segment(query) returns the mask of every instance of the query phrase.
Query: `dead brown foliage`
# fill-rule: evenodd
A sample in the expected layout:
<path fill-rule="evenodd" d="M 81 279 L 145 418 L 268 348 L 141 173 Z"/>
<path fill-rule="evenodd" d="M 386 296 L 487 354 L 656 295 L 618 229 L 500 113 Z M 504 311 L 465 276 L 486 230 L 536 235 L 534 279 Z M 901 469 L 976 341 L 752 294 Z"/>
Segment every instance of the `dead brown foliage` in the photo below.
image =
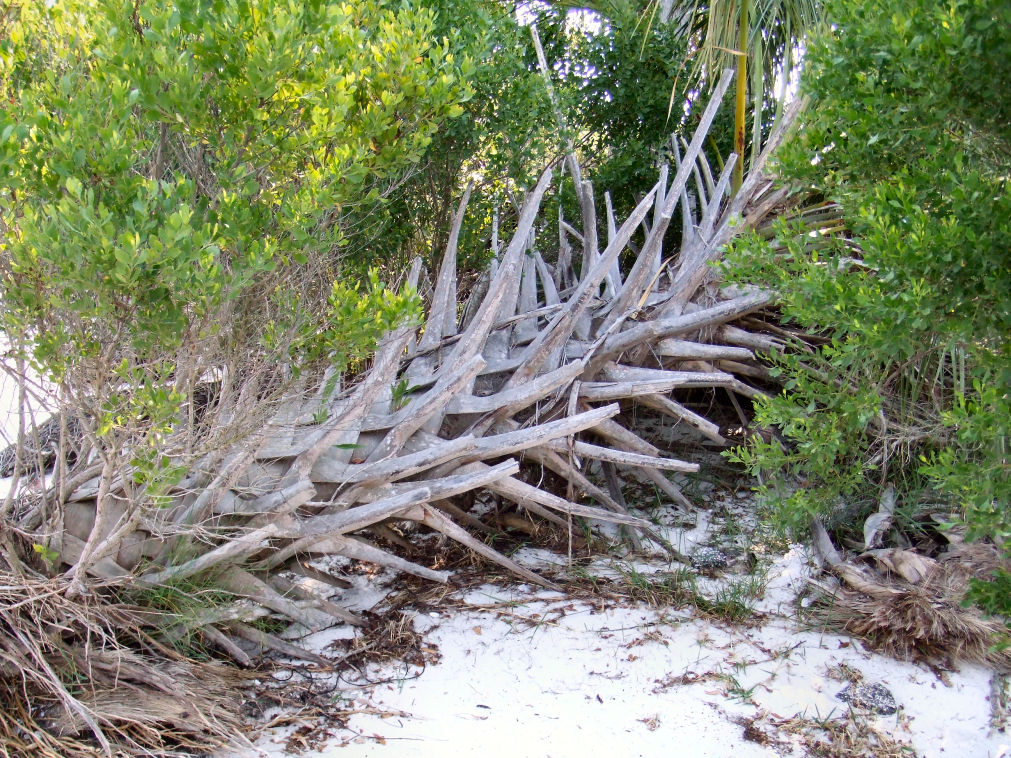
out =
<path fill-rule="evenodd" d="M 1007 636 L 1007 629 L 1000 620 L 986 617 L 976 608 L 963 603 L 971 576 L 982 576 L 995 565 L 998 550 L 991 545 L 958 545 L 936 560 L 920 556 L 922 570 L 913 575 L 894 573 L 879 562 L 877 571 L 847 563 L 836 565 L 833 570 L 843 581 L 842 586 L 824 596 L 823 601 L 814 607 L 813 615 L 818 620 L 865 640 L 872 647 L 902 659 L 921 660 L 947 666 L 957 661 L 984 663 L 999 670 L 1011 670 L 1011 653 L 1000 644 Z"/>
<path fill-rule="evenodd" d="M 109 602 L 99 592 L 71 601 L 65 597 L 65 582 L 31 578 L 4 569 L 0 571 L 0 725 L 0 757 L 29 756 L 40 758 L 72 758 L 92 756 L 180 755 L 190 750 L 204 750 L 239 738 L 243 730 L 235 693 L 242 674 L 224 665 L 190 660 L 160 645 L 145 634 L 135 609 Z"/>

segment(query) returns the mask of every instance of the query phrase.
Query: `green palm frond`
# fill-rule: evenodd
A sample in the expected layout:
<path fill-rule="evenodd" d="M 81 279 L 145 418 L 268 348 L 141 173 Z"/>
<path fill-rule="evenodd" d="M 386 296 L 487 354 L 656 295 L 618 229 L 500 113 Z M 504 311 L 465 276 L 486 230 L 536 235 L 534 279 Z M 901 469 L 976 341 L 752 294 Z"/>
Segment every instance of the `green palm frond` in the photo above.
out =
<path fill-rule="evenodd" d="M 609 18 L 638 14 L 641 26 L 647 30 L 657 23 L 672 24 L 678 32 L 689 40 L 692 52 L 683 67 L 683 75 L 688 78 L 690 88 L 708 89 L 718 81 L 720 72 L 728 67 L 738 68 L 739 78 L 746 82 L 738 88 L 736 132 L 743 132 L 746 90 L 750 87 L 752 125 L 751 158 L 752 165 L 762 149 L 762 135 L 770 126 L 765 114 L 767 105 L 774 104 L 775 112 L 771 127 L 778 123 L 786 93 L 785 88 L 797 61 L 797 51 L 802 48 L 805 37 L 823 22 L 825 0 L 644 0 L 548 0 L 556 7 L 569 9 L 584 8 Z M 746 19 L 742 29 L 742 14 Z M 742 34 L 746 30 L 746 45 Z M 737 164 L 743 170 L 743 160 Z M 735 147 L 743 152 L 741 144 Z M 776 91 L 777 82 L 782 88 Z"/>
<path fill-rule="evenodd" d="M 739 32 L 742 3 L 737 0 L 684 0 L 672 4 L 669 14 L 669 23 L 677 24 L 681 32 L 697 39 L 696 53 L 692 64 L 695 75 L 706 80 L 717 78 L 711 75 L 733 65 L 739 46 Z M 761 59 L 763 71 L 776 72 L 788 58 L 792 58 L 792 49 L 800 44 L 804 36 L 821 22 L 823 15 L 821 0 L 750 0 L 748 47 L 749 62 Z M 662 0 L 655 0 L 659 7 L 663 8 Z"/>
<path fill-rule="evenodd" d="M 823 21 L 822 0 L 681 0 L 653 0 L 664 20 L 678 25 L 679 30 L 694 41 L 694 54 L 686 66 L 690 81 L 705 90 L 717 79 L 718 72 L 729 66 L 736 67 L 738 74 L 735 126 L 735 152 L 744 154 L 746 141 L 744 137 L 747 87 L 750 83 L 752 121 L 751 136 L 751 165 L 755 163 L 761 151 L 765 106 L 772 101 L 776 108 L 773 129 L 781 117 L 786 85 L 795 64 L 795 52 L 802 44 L 805 36 Z M 735 171 L 733 186 L 735 191 L 742 181 L 744 160 L 740 160 Z M 783 89 L 776 93 L 777 80 Z"/>

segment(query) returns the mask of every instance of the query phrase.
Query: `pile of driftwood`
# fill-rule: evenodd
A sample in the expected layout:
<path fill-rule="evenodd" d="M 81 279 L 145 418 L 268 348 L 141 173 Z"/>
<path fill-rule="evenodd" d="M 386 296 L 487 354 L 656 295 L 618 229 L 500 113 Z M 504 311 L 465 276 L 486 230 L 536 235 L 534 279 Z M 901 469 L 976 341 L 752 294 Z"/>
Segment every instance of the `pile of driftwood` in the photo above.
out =
<path fill-rule="evenodd" d="M 327 392 L 333 377 L 322 378 L 317 392 L 292 398 L 263 428 L 235 443 L 208 477 L 204 467 L 182 481 L 168 507 L 129 510 L 123 482 L 89 474 L 85 460 L 59 482 L 62 528 L 49 545 L 71 572 L 155 587 L 204 577 L 236 599 L 179 619 L 169 634 L 198 634 L 246 664 L 253 649 L 269 649 L 312 660 L 317 656 L 292 644 L 292 635 L 265 631 L 262 616 L 286 620 L 294 631 L 362 621 L 333 600 L 325 588 L 341 583 L 305 563 L 313 556 L 340 555 L 445 583 L 448 574 L 402 558 L 406 537 L 395 525 L 410 521 L 441 533 L 533 583 L 551 584 L 485 544 L 488 524 L 464 506 L 464 493 L 487 489 L 526 514 L 569 529 L 573 517 L 621 525 L 631 540 L 663 540 L 622 501 L 618 472 L 634 472 L 684 508 L 692 505 L 667 473 L 697 471 L 698 462 L 674 459 L 622 422 L 622 410 L 636 403 L 682 423 L 702 442 L 725 442 L 718 424 L 683 404 L 684 392 L 713 387 L 752 399 L 761 392 L 752 384 L 766 375 L 755 354 L 783 346 L 779 338 L 740 320 L 770 304 L 768 293 L 723 290 L 711 264 L 734 234 L 759 226 L 786 195 L 756 169 L 733 198 L 728 191 L 734 156 L 715 173 L 701 148 L 731 78 L 728 70 L 719 83 L 691 141 L 673 142 L 674 163 L 660 168 L 658 181 L 626 219 L 615 219 L 608 195 L 601 215 L 592 186 L 571 154 L 559 169 L 547 169 L 522 201 L 510 240 L 491 239 L 495 258 L 483 282 L 461 308 L 456 269 L 458 239 L 470 192 L 460 203 L 423 326 L 405 326 L 384 338 L 368 370 L 346 391 Z M 543 240 L 541 203 L 553 181 L 573 181 L 581 217 L 557 219 L 558 234 Z M 548 489 L 523 470 L 549 470 L 567 485 Z M 680 244 L 671 246 L 675 218 L 680 224 Z M 420 261 L 409 273 L 412 285 L 421 279 Z M 766 156 L 778 143 L 778 134 L 766 145 Z"/>

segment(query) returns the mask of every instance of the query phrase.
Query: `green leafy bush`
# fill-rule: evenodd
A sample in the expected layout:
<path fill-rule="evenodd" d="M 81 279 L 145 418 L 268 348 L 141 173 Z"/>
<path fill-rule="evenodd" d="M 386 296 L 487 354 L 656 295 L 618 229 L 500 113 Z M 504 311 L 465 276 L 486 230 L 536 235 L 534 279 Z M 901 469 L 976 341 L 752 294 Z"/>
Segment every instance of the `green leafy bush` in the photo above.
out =
<path fill-rule="evenodd" d="M 446 39 L 455 56 L 466 62 L 466 77 L 473 94 L 462 106 L 464 113 L 443 125 L 434 135 L 423 159 L 378 202 L 356 207 L 351 221 L 364 232 L 350 245 L 361 264 L 403 268 L 416 254 L 422 256 L 432 269 L 437 269 L 448 239 L 453 214 L 468 183 L 475 183 L 459 244 L 460 265 L 467 269 L 483 269 L 488 259 L 491 222 L 495 207 L 505 205 L 505 186 L 512 190 L 532 186 L 546 165 L 557 157 L 562 143 L 542 79 L 536 67 L 529 29 L 518 22 L 512 9 L 492 0 L 426 0 L 421 4 L 433 12 L 435 38 Z M 506 212 L 499 219 L 507 226 Z"/>
<path fill-rule="evenodd" d="M 253 380 L 247 396 L 267 395 L 311 366 L 331 365 L 339 369 L 368 350 L 384 330 L 415 313 L 418 301 L 411 291 L 396 295 L 375 280 L 364 289 L 339 280 L 349 209 L 376 199 L 379 180 L 389 181 L 422 159 L 440 125 L 460 115 L 467 96 L 466 61 L 455 60 L 447 42 L 433 39 L 434 13 L 383 0 L 347 4 L 328 0 L 181 0 L 165 3 L 124 0 L 60 0 L 7 6 L 0 55 L 0 208 L 4 235 L 0 266 L 0 328 L 83 416 L 102 458 L 109 463 L 126 450 L 135 479 L 147 486 L 179 475 L 165 442 L 181 424 L 180 407 L 197 382 L 227 376 L 232 388 Z"/>
<path fill-rule="evenodd" d="M 1011 434 L 1011 191 L 1011 6 L 1000 0 L 888 0 L 832 4 L 833 29 L 811 41 L 806 54 L 803 87 L 812 100 L 798 132 L 781 153 L 781 175 L 842 204 L 852 239 L 827 238 L 798 225 L 781 224 L 771 242 L 754 235 L 740 242 L 729 259 L 730 276 L 778 291 L 786 317 L 828 341 L 812 355 L 800 352 L 775 358 L 785 391 L 758 406 L 758 424 L 779 426 L 785 439 L 738 450 L 733 456 L 763 477 L 762 490 L 771 498 L 780 524 L 804 528 L 816 514 L 853 529 L 861 510 L 873 507 L 884 484 L 895 483 L 907 515 L 926 505 L 963 514 L 974 534 L 1005 540 L 1011 533 L 1009 445 Z M 1011 611 L 1011 598 L 1004 594 L 1001 609 Z M 776 483 L 789 479 L 800 483 L 790 489 Z"/>
<path fill-rule="evenodd" d="M 569 110 L 570 120 L 581 130 L 578 135 L 595 185 L 611 192 L 619 217 L 631 211 L 640 196 L 649 190 L 657 180 L 657 167 L 670 153 L 669 137 L 678 129 L 682 117 L 688 79 L 683 70 L 689 42 L 673 25 L 648 24 L 635 15 L 615 14 L 602 20 L 600 30 L 586 29 L 570 34 Z"/>

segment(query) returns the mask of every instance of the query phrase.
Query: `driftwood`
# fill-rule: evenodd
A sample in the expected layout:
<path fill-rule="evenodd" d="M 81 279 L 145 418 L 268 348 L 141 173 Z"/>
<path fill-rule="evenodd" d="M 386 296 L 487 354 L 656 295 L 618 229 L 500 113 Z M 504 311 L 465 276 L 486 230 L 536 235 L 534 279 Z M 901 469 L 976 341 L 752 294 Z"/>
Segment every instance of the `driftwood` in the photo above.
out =
<path fill-rule="evenodd" d="M 688 407 L 685 393 L 703 388 L 754 398 L 763 375 L 755 353 L 783 345 L 778 337 L 741 326 L 741 319 L 769 305 L 766 292 L 722 292 L 710 264 L 735 233 L 758 225 L 782 198 L 768 178 L 753 172 L 737 197 L 726 194 L 732 158 L 715 180 L 701 148 L 731 77 L 725 72 L 693 138 L 676 152 L 674 165 L 661 167 L 658 182 L 624 221 L 615 218 L 611 197 L 605 196 L 605 218 L 598 221 L 592 185 L 582 178 L 575 155 L 543 173 L 518 210 L 510 240 L 499 242 L 503 223 L 497 214 L 492 247 L 497 254 L 478 298 L 460 312 L 456 260 L 470 189 L 462 197 L 421 330 L 407 326 L 385 336 L 372 363 L 354 387 L 331 395 L 321 389 L 326 377 L 300 401 L 285 404 L 274 420 L 209 461 L 175 490 L 171 507 L 136 512 L 121 506 L 124 482 L 82 473 L 95 461 L 78 461 L 58 486 L 64 509 L 63 532 L 52 543 L 72 578 L 130 576 L 144 586 L 209 574 L 238 599 L 185 622 L 186 630 L 206 628 L 206 640 L 247 664 L 250 642 L 286 655 L 317 659 L 290 641 L 300 630 L 361 621 L 332 600 L 332 588 L 299 559 L 329 554 L 370 562 L 444 583 L 450 577 L 395 554 L 410 540 L 390 525 L 419 524 L 456 541 L 532 583 L 554 585 L 484 544 L 482 516 L 469 512 L 460 495 L 488 488 L 505 504 L 552 523 L 568 525 L 573 517 L 616 524 L 629 533 L 669 548 L 623 501 L 618 476 L 623 470 L 648 480 L 682 509 L 693 505 L 666 472 L 696 472 L 699 462 L 675 459 L 628 427 L 623 412 L 635 404 L 671 417 L 699 442 L 726 442 L 719 424 Z M 578 218 L 558 217 L 558 234 L 539 238 L 542 200 L 554 182 L 574 181 L 580 205 Z M 289 633 L 269 634 L 249 624 L 266 613 L 291 622 Z M 540 485 L 544 468 L 568 484 L 550 491 Z M 671 256 L 673 218 L 681 212 L 680 252 Z M 419 281 L 420 265 L 412 267 L 413 284 Z"/>

